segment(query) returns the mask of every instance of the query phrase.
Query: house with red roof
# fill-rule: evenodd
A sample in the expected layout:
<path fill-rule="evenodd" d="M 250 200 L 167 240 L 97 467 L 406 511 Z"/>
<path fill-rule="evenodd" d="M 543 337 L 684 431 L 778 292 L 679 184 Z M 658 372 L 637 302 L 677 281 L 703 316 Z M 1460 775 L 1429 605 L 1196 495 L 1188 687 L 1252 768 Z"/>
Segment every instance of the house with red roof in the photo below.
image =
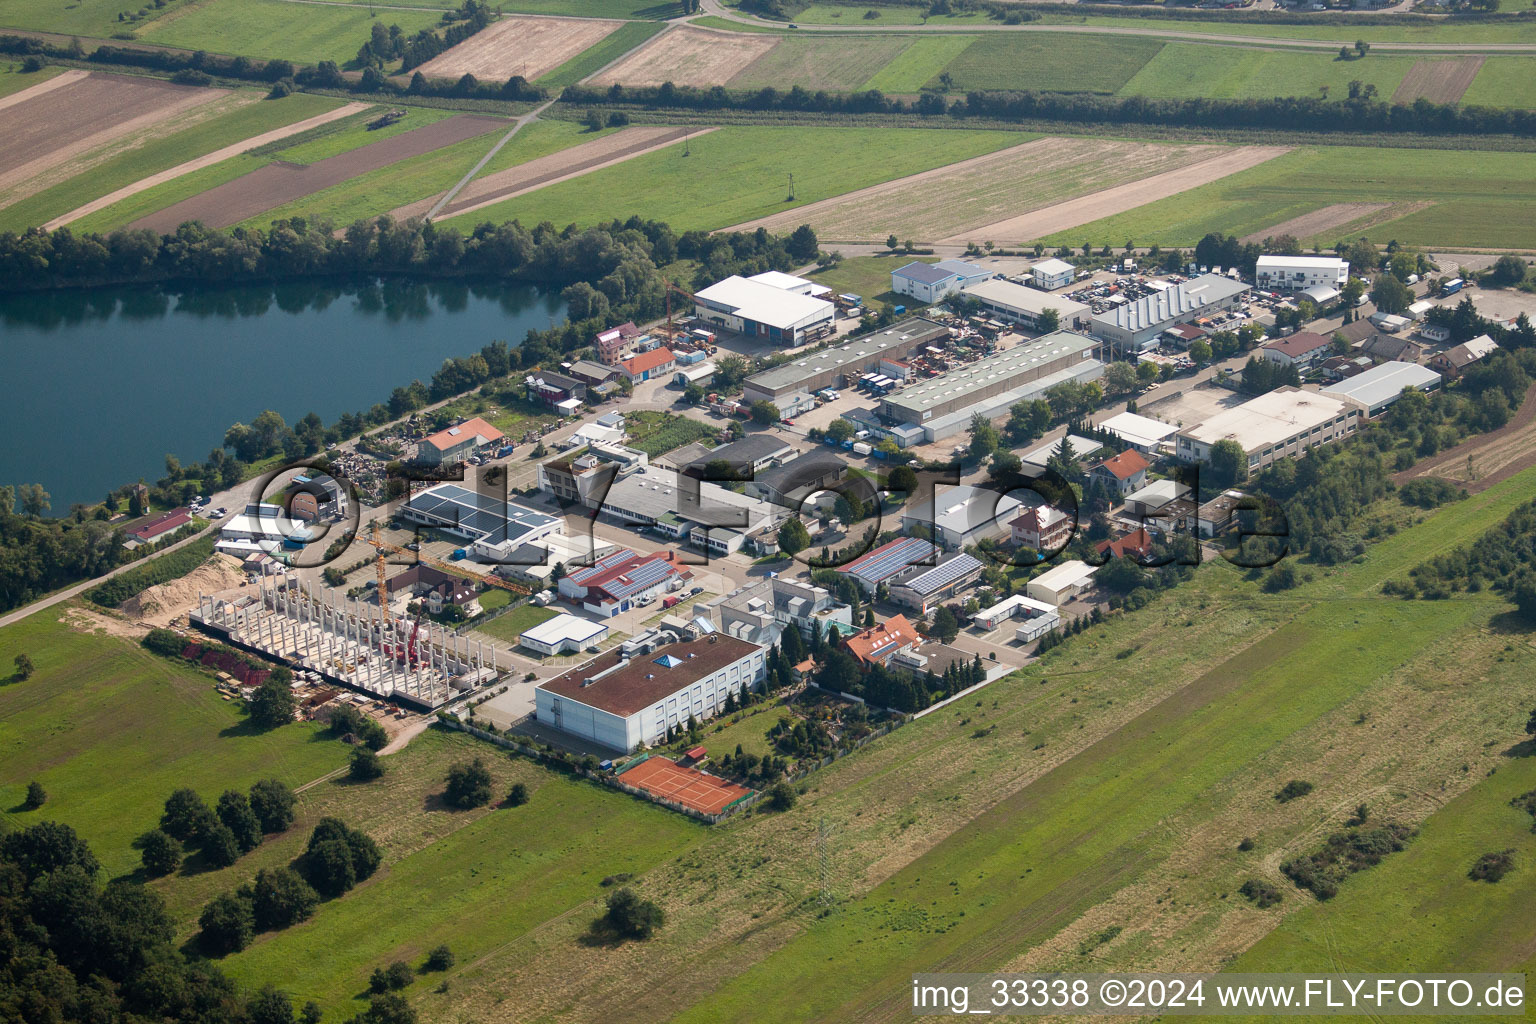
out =
<path fill-rule="evenodd" d="M 1326 358 L 1331 352 L 1331 337 L 1311 332 L 1298 332 L 1287 337 L 1269 342 L 1259 348 L 1258 354 L 1265 359 L 1282 365 L 1295 366 L 1299 369 L 1306 369 Z"/>
<path fill-rule="evenodd" d="M 865 669 L 875 665 L 888 666 L 898 653 L 915 649 L 922 641 L 915 627 L 902 615 L 895 615 L 883 623 L 866 629 L 849 638 L 845 643 L 847 649 Z"/>
<path fill-rule="evenodd" d="M 688 577 L 687 571 L 679 568 L 671 556 L 658 554 L 642 555 L 629 549 L 620 549 L 587 567 L 573 570 L 559 581 L 558 590 L 562 597 L 601 617 L 610 617 L 639 606 L 679 584 Z"/>
<path fill-rule="evenodd" d="M 1020 515 L 1010 522 L 1010 536 L 1013 544 L 1039 551 L 1054 551 L 1065 545 L 1071 537 L 1074 518 L 1052 506 L 1042 505 L 1025 509 Z"/>
<path fill-rule="evenodd" d="M 480 447 L 504 440 L 504 434 L 480 417 L 473 417 L 429 436 L 418 444 L 417 461 L 430 465 L 448 465 L 462 461 Z"/>
<path fill-rule="evenodd" d="M 1120 497 L 1144 486 L 1150 464 L 1138 451 L 1131 449 L 1096 464 L 1089 471 L 1090 480 L 1098 480 Z"/>
<path fill-rule="evenodd" d="M 1100 554 L 1108 553 L 1108 557 L 1129 557 L 1133 559 L 1142 560 L 1150 556 L 1155 538 L 1143 527 L 1135 531 L 1114 539 L 1104 541 L 1098 544 L 1095 549 Z"/>
<path fill-rule="evenodd" d="M 666 374 L 675 368 L 675 354 L 663 346 L 646 352 L 642 352 L 622 360 L 617 364 L 618 368 L 633 384 Z"/>
<path fill-rule="evenodd" d="M 144 521 L 125 531 L 126 535 L 125 546 L 136 546 L 154 542 L 192 522 L 189 510 L 184 507 L 171 510 Z"/>

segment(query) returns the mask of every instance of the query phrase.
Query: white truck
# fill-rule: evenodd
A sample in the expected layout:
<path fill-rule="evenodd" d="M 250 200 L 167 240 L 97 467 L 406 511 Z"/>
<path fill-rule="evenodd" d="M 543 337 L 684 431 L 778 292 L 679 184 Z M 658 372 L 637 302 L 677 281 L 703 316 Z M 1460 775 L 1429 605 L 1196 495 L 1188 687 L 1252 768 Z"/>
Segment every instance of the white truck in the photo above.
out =
<path fill-rule="evenodd" d="M 865 442 L 857 442 L 851 447 L 855 454 L 862 456 L 869 456 L 873 450 L 872 446 Z"/>

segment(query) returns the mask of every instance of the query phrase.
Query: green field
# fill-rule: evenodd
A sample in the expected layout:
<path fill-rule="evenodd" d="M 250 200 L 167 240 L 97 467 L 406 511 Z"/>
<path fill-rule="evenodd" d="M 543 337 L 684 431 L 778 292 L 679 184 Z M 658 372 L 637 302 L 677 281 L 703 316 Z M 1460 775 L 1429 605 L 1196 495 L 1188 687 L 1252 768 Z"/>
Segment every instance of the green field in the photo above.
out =
<path fill-rule="evenodd" d="M 39 225 L 69 212 L 94 199 L 149 176 L 237 142 L 339 107 L 343 101 L 330 98 L 296 93 L 280 100 L 262 101 L 245 106 L 182 131 L 156 139 L 122 153 L 44 191 L 0 210 L 0 230 L 18 230 Z"/>
<path fill-rule="evenodd" d="M 1191 245 L 1211 231 L 1241 236 L 1264 230 L 1290 218 L 1336 203 L 1371 202 L 1402 203 L 1401 215 L 1369 230 L 1370 237 L 1416 245 L 1454 245 L 1525 248 L 1536 233 L 1536 153 L 1479 152 L 1471 161 L 1461 152 L 1360 147 L 1303 147 L 1261 165 L 1170 198 L 1117 214 L 1045 239 L 1046 244 L 1120 243 L 1131 237 L 1140 244 Z M 1332 228 L 1315 240 L 1323 245 L 1338 241 Z M 1419 213 L 1406 204 L 1429 204 Z M 1383 220 L 1399 211 L 1387 210 Z"/>
<path fill-rule="evenodd" d="M 862 89 L 877 89 L 887 93 L 914 93 L 941 72 L 975 40 L 975 36 L 957 35 L 937 35 L 914 40 L 887 65 L 861 85 Z"/>
<path fill-rule="evenodd" d="M 0 62 L 0 98 L 41 83 L 59 73 L 62 69 L 55 67 L 48 67 L 36 72 L 22 72 L 19 63 Z"/>
<path fill-rule="evenodd" d="M 435 108 L 407 107 L 405 117 L 394 124 L 370 133 L 364 126 L 378 111 L 365 111 L 323 126 L 311 137 L 309 132 L 295 138 L 301 140 L 291 146 L 284 141 L 251 153 L 245 153 L 154 187 L 87 216 L 71 226 L 78 231 L 106 231 L 123 226 L 151 213 L 248 173 L 276 160 L 307 164 L 452 116 L 454 111 Z"/>
<path fill-rule="evenodd" d="M 1536 108 L 1536 65 L 1536 59 L 1528 57 L 1494 56 L 1487 59 L 1462 98 L 1462 104 L 1502 107 Z"/>
<path fill-rule="evenodd" d="M 538 84 L 554 90 L 569 86 L 594 73 L 663 30 L 664 26 L 654 22 L 626 22 L 599 42 L 538 79 Z"/>
<path fill-rule="evenodd" d="M 517 608 L 483 624 L 474 627 L 480 632 L 516 644 L 522 633 L 560 614 L 557 609 L 529 604 L 524 604 Z"/>
<path fill-rule="evenodd" d="M 1018 141 L 1017 134 L 999 131 L 933 131 L 920 129 L 731 127 L 693 137 L 686 158 L 681 147 L 674 146 L 500 203 L 450 221 L 460 224 L 519 219 L 529 225 L 547 219 L 557 223 L 589 223 L 638 213 L 670 223 L 677 231 L 723 227 L 1008 146 Z M 786 203 L 790 174 L 794 175 L 796 202 Z"/>
<path fill-rule="evenodd" d="M 1362 38 L 1369 42 L 1458 43 L 1536 42 L 1536 24 L 1529 19 L 1512 19 L 1495 23 L 1457 22 L 1438 24 L 1350 26 L 1330 24 L 1326 15 L 1307 25 L 1225 22 L 1212 20 L 1172 19 L 1101 16 L 1077 17 L 1051 14 L 1043 17 L 1042 23 L 1049 25 L 1068 24 L 1129 29 L 1151 33 L 1192 33 L 1238 37 L 1319 40 L 1350 44 Z"/>
<path fill-rule="evenodd" d="M 133 871 L 140 858 L 129 845 L 135 836 L 157 825 L 165 796 L 180 786 L 193 786 L 211 803 L 225 788 L 243 788 L 262 778 L 276 777 L 295 787 L 344 765 L 347 747 L 321 737 L 316 727 L 300 723 L 265 732 L 249 729 L 235 703 L 221 700 L 210 676 L 152 654 L 125 639 L 77 631 L 59 622 L 57 611 L 38 614 L 0 630 L 0 664 L 9 667 L 17 653 L 28 653 L 38 667 L 34 677 L 0 687 L 0 811 L 11 829 L 47 819 L 69 823 L 88 840 L 110 876 Z M 32 778 L 40 781 L 50 797 L 44 808 L 33 813 L 17 810 L 24 788 Z"/>
<path fill-rule="evenodd" d="M 926 8 L 902 6 L 875 6 L 863 7 L 828 4 L 813 4 L 794 15 L 792 20 L 798 24 L 836 25 L 851 28 L 878 28 L 884 25 L 925 25 L 936 28 L 1000 23 L 980 12 L 957 13 L 924 18 Z M 868 19 L 864 17 L 866 10 L 877 10 L 879 18 Z"/>
<path fill-rule="evenodd" d="M 891 289 L 891 272 L 916 260 L 920 262 L 934 262 L 933 257 L 883 256 L 847 258 L 836 265 L 811 272 L 808 277 L 838 293 L 850 293 L 862 296 L 867 304 L 872 301 L 888 301 L 917 306 L 910 298 L 896 295 Z"/>
<path fill-rule="evenodd" d="M 866 37 L 857 39 L 791 36 L 754 61 L 729 82 L 732 88 L 753 89 L 766 87 L 785 88 L 792 84 L 798 84 L 809 90 L 853 92 L 878 73 L 905 49 L 906 40 L 893 37 Z"/>
<path fill-rule="evenodd" d="M 140 34 L 145 41 L 196 50 L 313 63 L 328 59 L 343 64 L 354 59 L 359 48 L 368 40 L 372 18 L 368 7 L 285 2 L 281 0 L 209 0 L 199 5 L 156 21 Z M 390 9 L 379 17 L 387 24 L 398 24 L 407 36 L 439 24 L 440 14 L 428 11 Z"/>
<path fill-rule="evenodd" d="M 1165 44 L 1158 40 L 1132 37 L 1115 40 L 1107 47 L 1103 39 L 1089 36 L 1005 33 L 992 33 L 979 37 L 943 69 L 953 78 L 953 87 L 958 90 L 999 89 L 1113 93 L 1122 88 Z M 937 75 L 927 85 L 940 85 Z"/>
<path fill-rule="evenodd" d="M 1174 98 L 1260 99 L 1282 96 L 1320 96 L 1322 87 L 1327 85 L 1329 99 L 1345 98 L 1351 80 L 1376 86 L 1378 97 L 1388 100 L 1417 57 L 1371 54 L 1360 60 L 1342 61 L 1334 54 L 1284 52 L 1184 43 L 1169 43 L 1121 88 L 1118 94 Z"/>
<path fill-rule="evenodd" d="M 125 26 L 116 20 L 119 13 L 132 13 L 147 5 L 131 3 L 126 0 L 6 0 L 0 7 L 0 27 L 28 29 L 103 38 Z M 160 18 L 177 9 L 178 5 L 172 4 L 155 14 Z"/>

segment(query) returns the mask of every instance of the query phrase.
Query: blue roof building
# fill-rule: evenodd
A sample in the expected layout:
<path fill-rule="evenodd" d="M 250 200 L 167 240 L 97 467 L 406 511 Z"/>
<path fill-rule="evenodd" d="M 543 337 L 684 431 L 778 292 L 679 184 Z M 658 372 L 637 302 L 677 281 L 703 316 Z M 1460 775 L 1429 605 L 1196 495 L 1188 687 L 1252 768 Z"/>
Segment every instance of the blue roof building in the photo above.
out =
<path fill-rule="evenodd" d="M 933 264 L 915 261 L 891 272 L 893 291 L 923 303 L 937 302 L 961 290 L 968 285 L 994 276 L 993 272 L 960 260 L 948 259 Z"/>

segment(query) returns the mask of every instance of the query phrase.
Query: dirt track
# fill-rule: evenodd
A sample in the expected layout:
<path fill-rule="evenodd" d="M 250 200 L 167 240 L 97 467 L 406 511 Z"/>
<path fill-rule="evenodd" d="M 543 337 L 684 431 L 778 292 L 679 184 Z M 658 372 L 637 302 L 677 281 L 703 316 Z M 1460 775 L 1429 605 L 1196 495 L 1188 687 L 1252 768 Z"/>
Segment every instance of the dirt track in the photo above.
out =
<path fill-rule="evenodd" d="M 664 126 L 638 126 L 494 173 L 473 182 L 436 216 L 440 219 L 470 212 L 539 188 L 589 173 L 680 142 L 686 136 L 697 136 L 717 129 L 711 128 L 679 128 Z M 434 200 L 426 199 L 391 212 L 398 220 L 424 214 Z"/>
<path fill-rule="evenodd" d="M 346 104 L 331 111 L 260 134 L 157 173 L 118 189 L 47 223 L 43 226 L 49 230 L 72 222 L 150 188 L 256 148 L 368 109 L 372 105 L 363 101 Z"/>
<path fill-rule="evenodd" d="M 0 148 L 0 191 L 92 149 L 168 119 L 178 113 L 228 95 L 228 91 L 176 85 L 156 79 L 89 73 L 55 86 L 57 79 L 42 83 L 40 90 L 28 90 L 11 98 L 16 101 L 0 110 L 0 137 L 6 140 Z"/>
<path fill-rule="evenodd" d="M 1116 212 L 1133 209 L 1189 190 L 1256 166 L 1290 151 L 1287 146 L 1244 146 L 1195 164 L 1097 192 L 973 230 L 962 236 L 940 239 L 941 242 L 965 242 L 973 238 L 985 238 L 1005 242 L 1031 241 L 1086 224 Z"/>
<path fill-rule="evenodd" d="M 1413 478 L 1428 476 L 1448 480 L 1463 486 L 1471 493 L 1478 493 L 1536 464 L 1536 387 L 1528 391 L 1524 402 L 1504 427 L 1487 434 L 1471 438 L 1394 476 L 1392 481 L 1400 486 Z"/>
<path fill-rule="evenodd" d="M 556 68 L 609 35 L 624 23 L 612 20 L 527 16 L 506 16 L 420 67 L 421 72 L 430 77 L 458 78 L 467 72 L 482 80 L 500 81 L 518 74 L 530 81 Z"/>
<path fill-rule="evenodd" d="M 226 227 L 362 174 L 502 128 L 509 124 L 505 119 L 474 115 L 457 115 L 305 166 L 276 162 L 140 219 L 129 226 L 169 233 L 183 222 L 198 220 L 210 227 Z"/>
<path fill-rule="evenodd" d="M 623 84 L 635 86 L 658 85 L 670 81 L 679 86 L 709 87 L 726 84 L 752 62 L 777 45 L 780 40 L 775 35 L 722 32 L 686 26 L 670 28 L 654 37 L 638 50 L 621 59 L 592 80 L 593 85 Z"/>
<path fill-rule="evenodd" d="M 1334 228 L 1350 223 L 1386 208 L 1392 204 L 1386 203 L 1334 203 L 1245 236 L 1241 240 L 1245 243 L 1261 241 L 1265 238 L 1288 234 L 1298 239 L 1305 239 Z"/>
<path fill-rule="evenodd" d="M 1439 104 L 1457 104 L 1482 68 L 1485 58 L 1480 56 L 1453 59 L 1417 60 L 1395 90 L 1391 101 L 1396 104 L 1410 104 L 1421 97 Z"/>

